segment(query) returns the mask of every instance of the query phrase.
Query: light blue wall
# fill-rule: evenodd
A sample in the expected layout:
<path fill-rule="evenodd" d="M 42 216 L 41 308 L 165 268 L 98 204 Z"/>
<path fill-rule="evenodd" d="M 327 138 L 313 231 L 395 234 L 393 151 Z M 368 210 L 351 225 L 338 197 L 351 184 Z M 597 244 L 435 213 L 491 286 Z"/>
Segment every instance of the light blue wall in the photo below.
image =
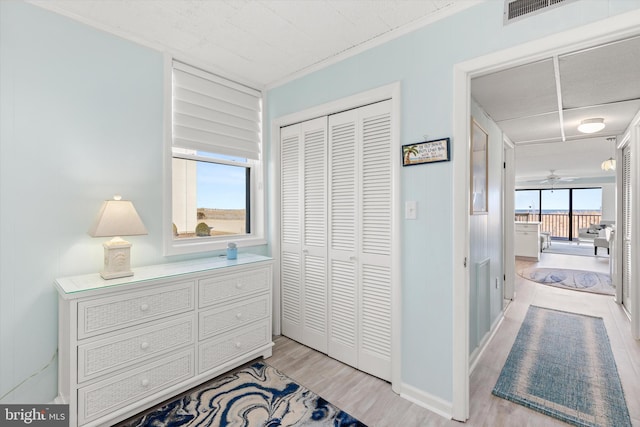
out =
<path fill-rule="evenodd" d="M 452 81 L 453 67 L 456 63 L 640 7 L 637 1 L 622 0 L 616 1 L 583 0 L 560 7 L 522 21 L 502 26 L 503 1 L 488 1 L 404 36 L 268 91 L 267 105 L 266 136 L 270 136 L 270 120 L 279 117 L 397 81 L 402 84 L 400 128 L 402 144 L 424 140 L 423 136 L 433 139 L 452 135 L 453 88 Z M 413 200 L 418 201 L 418 220 L 404 222 L 402 236 L 403 265 L 402 304 L 402 377 L 404 382 L 447 401 L 452 400 L 452 286 L 452 163 L 439 163 L 402 169 L 402 201 Z M 498 303 L 492 303 L 491 316 L 496 316 L 500 309 Z M 500 244 L 492 237 L 486 244 L 493 245 Z M 465 144 L 465 141 L 452 141 L 453 144 Z"/>
<path fill-rule="evenodd" d="M 57 301 L 53 283 L 54 277 L 99 271 L 102 263 L 101 242 L 88 236 L 87 231 L 103 200 L 117 193 L 133 201 L 149 232 L 149 236 L 133 237 L 132 261 L 136 266 L 161 261 L 161 219 L 162 181 L 163 60 L 161 54 L 95 30 L 39 8 L 14 1 L 1 1 L 0 6 L 1 74 L 0 219 L 0 396 L 49 362 L 57 346 Z M 57 376 L 56 363 L 6 397 L 2 402 L 47 402 L 55 397 Z"/>

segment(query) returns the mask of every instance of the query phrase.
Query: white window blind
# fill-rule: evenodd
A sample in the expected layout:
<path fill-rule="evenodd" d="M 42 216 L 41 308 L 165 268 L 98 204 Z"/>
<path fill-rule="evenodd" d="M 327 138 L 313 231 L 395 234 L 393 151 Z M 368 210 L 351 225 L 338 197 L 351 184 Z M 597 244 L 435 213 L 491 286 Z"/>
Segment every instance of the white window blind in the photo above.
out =
<path fill-rule="evenodd" d="M 177 61 L 173 61 L 173 145 L 177 147 L 259 160 L 261 141 L 261 92 L 225 79 Z"/>

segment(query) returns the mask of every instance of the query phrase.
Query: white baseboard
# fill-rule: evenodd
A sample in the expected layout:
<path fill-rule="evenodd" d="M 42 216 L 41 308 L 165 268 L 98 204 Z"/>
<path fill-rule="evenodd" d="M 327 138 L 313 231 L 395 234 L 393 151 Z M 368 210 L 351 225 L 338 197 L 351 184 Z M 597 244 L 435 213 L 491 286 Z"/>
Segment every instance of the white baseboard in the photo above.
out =
<path fill-rule="evenodd" d="M 485 336 L 478 347 L 470 356 L 470 360 L 469 375 L 471 375 L 476 367 L 479 360 L 489 344 L 497 332 L 500 326 L 504 319 L 504 310 L 493 324 L 491 329 Z"/>
<path fill-rule="evenodd" d="M 400 396 L 405 399 L 415 404 L 439 415 L 447 419 L 452 419 L 452 403 L 443 399 L 430 394 L 415 387 L 402 383 Z"/>

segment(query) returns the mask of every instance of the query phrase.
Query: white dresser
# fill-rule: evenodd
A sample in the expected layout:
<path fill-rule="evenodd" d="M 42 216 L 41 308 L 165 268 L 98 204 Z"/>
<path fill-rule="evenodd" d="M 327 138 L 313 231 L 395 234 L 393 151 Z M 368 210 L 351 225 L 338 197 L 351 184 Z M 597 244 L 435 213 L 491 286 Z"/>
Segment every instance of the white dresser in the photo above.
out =
<path fill-rule="evenodd" d="M 57 279 L 55 285 L 59 294 L 59 392 L 57 403 L 70 403 L 70 426 L 102 426 L 114 424 L 259 356 L 270 357 L 272 350 L 272 263 L 270 258 L 240 253 L 236 261 L 220 257 L 166 264 L 135 269 L 133 277 L 105 280 L 96 274 Z"/>
<path fill-rule="evenodd" d="M 515 225 L 514 248 L 515 256 L 520 257 L 532 258 L 538 260 L 539 260 L 541 247 L 540 238 L 540 222 L 524 222 L 516 221 Z"/>

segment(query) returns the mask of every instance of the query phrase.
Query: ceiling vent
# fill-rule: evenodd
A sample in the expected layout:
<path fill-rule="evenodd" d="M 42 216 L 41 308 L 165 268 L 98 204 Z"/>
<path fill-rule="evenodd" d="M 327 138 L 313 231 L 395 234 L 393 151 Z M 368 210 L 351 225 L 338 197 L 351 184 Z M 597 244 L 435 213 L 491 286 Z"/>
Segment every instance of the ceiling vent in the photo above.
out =
<path fill-rule="evenodd" d="M 555 7 L 569 3 L 576 0 L 505 0 L 504 13 L 504 22 L 505 24 L 536 14 L 549 10 Z"/>

